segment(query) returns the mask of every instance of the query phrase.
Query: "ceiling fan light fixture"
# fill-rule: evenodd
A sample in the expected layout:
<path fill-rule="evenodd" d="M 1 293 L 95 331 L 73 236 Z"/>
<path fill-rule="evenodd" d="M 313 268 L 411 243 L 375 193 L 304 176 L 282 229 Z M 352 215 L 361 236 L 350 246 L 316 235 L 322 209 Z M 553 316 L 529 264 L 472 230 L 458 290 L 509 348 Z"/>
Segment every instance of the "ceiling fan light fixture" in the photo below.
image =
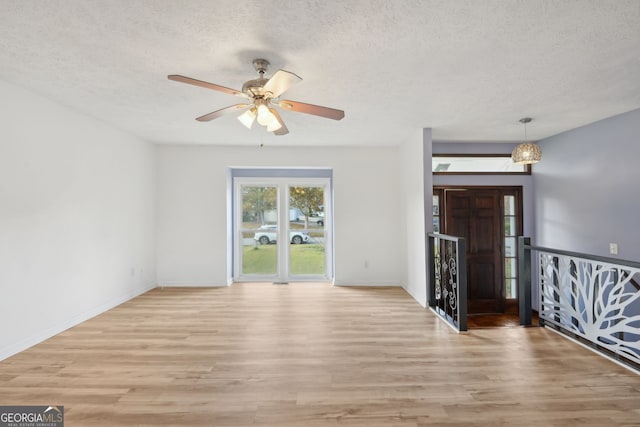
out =
<path fill-rule="evenodd" d="M 273 109 L 269 109 L 270 117 L 269 122 L 267 125 L 267 131 L 271 132 L 276 131 L 282 128 L 282 124 L 275 114 L 275 112 Z"/>
<path fill-rule="evenodd" d="M 542 152 L 540 146 L 533 141 L 529 142 L 527 141 L 526 124 L 533 120 L 530 118 L 524 118 L 519 121 L 524 124 L 524 141 L 517 146 L 512 152 L 512 159 L 514 163 L 521 164 L 532 164 L 540 161 Z"/>
<path fill-rule="evenodd" d="M 238 117 L 238 120 L 245 126 L 250 130 L 256 117 L 256 109 L 257 108 L 253 107 Z"/>
<path fill-rule="evenodd" d="M 270 121 L 272 114 L 269 110 L 269 109 L 264 103 L 260 103 L 257 108 L 257 120 L 260 125 L 267 126 L 270 122 Z"/>
<path fill-rule="evenodd" d="M 255 121 L 276 135 L 281 136 L 290 133 L 277 109 L 269 108 L 273 105 L 294 112 L 303 113 L 336 120 L 344 118 L 344 111 L 326 107 L 295 101 L 279 101 L 280 96 L 291 87 L 302 80 L 297 74 L 279 68 L 269 79 L 264 76 L 270 64 L 266 59 L 254 59 L 253 64 L 260 77 L 244 82 L 241 91 L 189 77 L 174 74 L 166 76 L 171 80 L 205 88 L 247 99 L 250 103 L 241 103 L 220 109 L 196 118 L 199 122 L 208 122 L 231 112 L 248 109 L 237 118 L 246 127 L 250 129 Z"/>

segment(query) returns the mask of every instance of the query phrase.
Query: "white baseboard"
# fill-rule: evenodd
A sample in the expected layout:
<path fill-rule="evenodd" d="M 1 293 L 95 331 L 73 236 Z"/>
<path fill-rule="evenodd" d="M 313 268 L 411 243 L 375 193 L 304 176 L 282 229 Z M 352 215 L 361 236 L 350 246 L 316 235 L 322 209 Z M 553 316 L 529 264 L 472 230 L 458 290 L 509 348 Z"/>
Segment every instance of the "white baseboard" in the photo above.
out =
<path fill-rule="evenodd" d="M 158 283 L 157 287 L 161 288 L 166 287 L 226 287 L 231 286 L 227 283 L 213 282 L 193 282 L 171 281 L 163 281 Z"/>
<path fill-rule="evenodd" d="M 360 286 L 383 287 L 403 287 L 397 282 L 384 282 L 352 281 L 348 281 L 334 280 L 333 284 L 336 286 Z"/>
<path fill-rule="evenodd" d="M 362 282 L 350 281 L 346 282 L 334 280 L 333 285 L 347 287 L 351 286 L 358 287 L 356 286 L 385 287 L 400 287 L 404 289 L 417 303 L 426 308 L 427 304 L 425 299 L 424 301 L 418 298 L 405 286 L 397 282 Z"/>
<path fill-rule="evenodd" d="M 0 361 L 8 358 L 37 344 L 98 315 L 151 290 L 157 286 L 154 284 L 150 284 L 145 287 L 114 298 L 105 303 L 84 312 L 73 315 L 66 320 L 58 324 L 49 327 L 34 335 L 24 338 L 18 342 L 10 344 L 0 349 Z"/>
<path fill-rule="evenodd" d="M 402 286 L 405 291 L 419 304 L 424 308 L 428 307 L 427 306 L 426 296 L 424 300 L 422 298 L 418 298 L 414 293 L 413 291 L 407 288 L 409 287 L 403 286 Z"/>

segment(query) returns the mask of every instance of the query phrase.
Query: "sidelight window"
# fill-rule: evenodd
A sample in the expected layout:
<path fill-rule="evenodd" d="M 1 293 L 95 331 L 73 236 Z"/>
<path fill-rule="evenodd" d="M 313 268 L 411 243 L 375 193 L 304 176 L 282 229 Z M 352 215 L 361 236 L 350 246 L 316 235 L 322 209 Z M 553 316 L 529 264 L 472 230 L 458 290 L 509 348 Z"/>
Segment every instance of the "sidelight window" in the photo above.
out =
<path fill-rule="evenodd" d="M 441 225 L 440 216 L 440 195 L 438 191 L 438 194 L 434 194 L 432 197 L 432 218 L 433 232 L 440 233 L 440 223 Z"/>
<path fill-rule="evenodd" d="M 506 299 L 515 299 L 518 297 L 517 292 L 518 273 L 517 264 L 517 251 L 518 219 L 516 207 L 516 197 L 513 195 L 505 195 L 503 200 L 504 206 L 504 226 L 503 230 L 504 240 L 504 274 Z"/>

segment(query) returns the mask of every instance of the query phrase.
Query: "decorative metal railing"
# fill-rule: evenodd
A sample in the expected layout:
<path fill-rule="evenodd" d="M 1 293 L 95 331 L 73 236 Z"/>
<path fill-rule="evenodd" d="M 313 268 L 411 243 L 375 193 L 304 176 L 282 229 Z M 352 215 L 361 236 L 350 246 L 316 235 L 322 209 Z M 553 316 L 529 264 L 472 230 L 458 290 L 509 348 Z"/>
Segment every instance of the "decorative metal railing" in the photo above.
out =
<path fill-rule="evenodd" d="M 430 308 L 458 331 L 467 331 L 467 285 L 466 262 L 466 247 L 464 238 L 435 233 L 427 233 L 428 243 L 428 260 L 431 279 L 427 285 L 427 301 Z"/>
<path fill-rule="evenodd" d="M 539 317 L 541 324 L 551 326 L 570 336 L 588 344 L 607 356 L 640 370 L 640 263 L 525 245 L 526 250 L 535 252 L 538 272 L 539 306 Z"/>

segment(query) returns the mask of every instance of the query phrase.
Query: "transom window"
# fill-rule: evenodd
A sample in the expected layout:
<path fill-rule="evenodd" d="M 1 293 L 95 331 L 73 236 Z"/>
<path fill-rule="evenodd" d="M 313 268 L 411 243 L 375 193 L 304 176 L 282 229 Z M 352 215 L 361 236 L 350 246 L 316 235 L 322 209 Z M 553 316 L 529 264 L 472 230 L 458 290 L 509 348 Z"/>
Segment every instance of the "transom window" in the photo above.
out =
<path fill-rule="evenodd" d="M 463 155 L 449 154 L 433 154 L 432 159 L 432 174 L 531 174 L 531 165 L 516 164 L 512 161 L 509 154 L 491 154 L 487 155 L 481 154 L 467 154 Z"/>

